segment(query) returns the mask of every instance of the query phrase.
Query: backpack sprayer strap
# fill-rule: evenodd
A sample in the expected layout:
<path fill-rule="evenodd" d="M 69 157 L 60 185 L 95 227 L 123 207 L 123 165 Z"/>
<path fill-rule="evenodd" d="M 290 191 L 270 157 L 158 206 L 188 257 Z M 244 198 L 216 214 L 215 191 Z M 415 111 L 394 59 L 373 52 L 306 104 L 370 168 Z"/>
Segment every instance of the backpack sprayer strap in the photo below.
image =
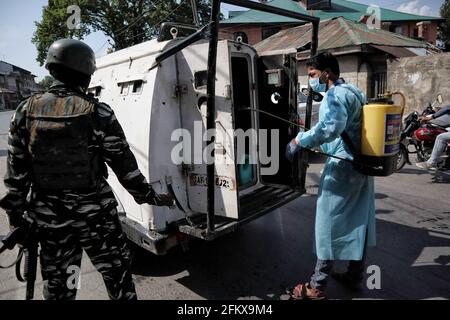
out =
<path fill-rule="evenodd" d="M 344 142 L 348 147 L 354 158 L 352 162 L 355 170 L 363 174 L 365 174 L 363 170 L 364 167 L 368 166 L 362 162 L 361 157 L 361 152 L 357 150 L 357 149 L 353 143 L 346 130 L 344 130 L 341 135 L 341 137 Z M 344 84 L 339 87 L 341 87 L 346 89 L 349 91 L 354 94 L 354 95 L 360 103 L 361 104 L 361 108 L 367 103 L 361 99 L 359 95 L 355 92 L 351 86 Z"/>
<path fill-rule="evenodd" d="M 259 113 L 265 114 L 269 116 L 297 127 L 304 129 L 306 131 L 310 130 L 301 125 L 285 119 L 268 112 L 253 108 L 244 108 L 240 111 L 245 111 L 243 110 Z M 313 153 L 322 155 L 339 160 L 355 164 L 359 166 L 363 166 L 362 165 L 361 163 L 357 163 L 357 160 L 352 160 L 332 155 L 316 150 L 314 150 L 309 148 L 301 147 L 304 149 L 309 151 Z M 351 142 L 351 141 L 347 134 L 347 136 L 349 141 Z M 342 134 L 346 135 L 346 131 Z"/>

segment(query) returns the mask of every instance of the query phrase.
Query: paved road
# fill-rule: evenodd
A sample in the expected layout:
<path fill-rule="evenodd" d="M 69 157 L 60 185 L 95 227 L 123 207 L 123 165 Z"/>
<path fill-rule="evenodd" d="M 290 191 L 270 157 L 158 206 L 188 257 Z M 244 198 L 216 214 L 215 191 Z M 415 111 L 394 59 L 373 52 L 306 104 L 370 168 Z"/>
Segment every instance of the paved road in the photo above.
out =
<path fill-rule="evenodd" d="M 314 214 L 321 162 L 317 161 L 309 170 L 306 195 L 231 234 L 210 243 L 192 240 L 189 251 L 184 252 L 178 247 L 165 256 L 159 257 L 140 251 L 136 254 L 133 271 L 138 293 L 140 299 L 286 299 L 284 288 L 296 282 L 307 280 L 314 266 L 315 260 L 312 249 Z M 410 166 L 399 173 L 387 178 L 376 178 L 377 231 L 378 246 L 368 250 L 368 265 L 378 265 L 381 271 L 381 290 L 366 290 L 356 295 L 348 292 L 331 280 L 328 294 L 333 299 L 450 299 L 450 177 L 443 177 L 441 182 L 435 183 L 430 175 Z M 99 275 L 85 256 L 83 263 L 83 272 L 78 299 L 107 299 L 106 291 Z M 23 299 L 24 287 L 16 281 L 12 270 L 0 270 L 0 299 Z M 11 112 L 0 113 L 0 175 L 4 175 L 7 143 L 7 128 Z M 5 233 L 7 229 L 5 216 L 0 212 L 0 233 Z M 38 279 L 35 298 L 41 299 L 42 280 Z M 11 252 L 1 262 L 12 261 L 13 256 Z M 4 186 L 0 182 L 0 194 L 4 193 Z M 338 268 L 343 268 L 344 264 L 338 264 Z"/>

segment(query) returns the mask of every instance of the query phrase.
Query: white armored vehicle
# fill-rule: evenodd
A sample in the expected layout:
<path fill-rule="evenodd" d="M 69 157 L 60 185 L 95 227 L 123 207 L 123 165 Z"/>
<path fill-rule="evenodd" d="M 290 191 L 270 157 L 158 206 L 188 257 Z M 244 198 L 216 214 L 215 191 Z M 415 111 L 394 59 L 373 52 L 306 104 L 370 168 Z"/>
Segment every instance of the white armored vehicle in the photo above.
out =
<path fill-rule="evenodd" d="M 284 158 L 285 145 L 298 133 L 298 128 L 282 119 L 296 121 L 297 109 L 297 78 L 294 56 L 259 57 L 253 48 L 245 43 L 228 40 L 218 40 L 218 6 L 223 2 L 290 16 L 312 22 L 317 29 L 318 19 L 299 15 L 251 1 L 235 0 L 220 1 L 214 0 L 210 24 L 187 37 L 163 41 L 153 40 L 106 55 L 98 59 L 97 68 L 90 85 L 89 92 L 111 106 L 123 128 L 131 148 L 137 159 L 139 167 L 157 193 L 172 193 L 177 203 L 173 208 L 138 205 L 110 171 L 109 180 L 118 201 L 124 230 L 130 240 L 155 254 L 163 254 L 171 247 L 191 237 L 211 240 L 265 214 L 303 194 L 305 181 L 307 154 L 303 153 L 292 163 Z M 317 32 L 312 41 L 312 54 L 317 46 Z M 214 138 L 205 134 L 208 128 L 214 134 Z M 309 101 L 309 119 L 313 101 Z M 176 33 L 177 27 L 173 25 L 171 32 Z"/>

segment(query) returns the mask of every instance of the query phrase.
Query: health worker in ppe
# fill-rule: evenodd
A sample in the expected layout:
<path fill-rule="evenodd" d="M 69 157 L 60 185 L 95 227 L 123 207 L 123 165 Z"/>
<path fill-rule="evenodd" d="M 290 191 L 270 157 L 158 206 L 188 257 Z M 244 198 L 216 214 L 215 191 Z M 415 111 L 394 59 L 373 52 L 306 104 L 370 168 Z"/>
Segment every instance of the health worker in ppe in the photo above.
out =
<path fill-rule="evenodd" d="M 289 290 L 292 299 L 325 299 L 325 291 L 329 275 L 351 289 L 360 289 L 363 278 L 366 247 L 375 245 L 375 224 L 374 181 L 373 177 L 364 175 L 354 170 L 352 163 L 328 157 L 321 177 L 316 210 L 315 233 L 315 252 L 317 256 L 317 263 L 313 274 L 309 282 L 295 286 Z M 295 153 L 302 148 L 314 148 L 320 146 L 323 152 L 342 158 L 353 160 L 353 155 L 341 136 L 345 131 L 356 148 L 360 148 L 360 136 L 362 112 L 362 106 L 367 102 L 363 93 L 353 85 L 347 83 L 340 77 L 340 70 L 338 61 L 334 56 L 328 53 L 320 53 L 307 61 L 307 71 L 311 88 L 316 92 L 326 92 L 319 110 L 319 121 L 311 130 L 299 133 L 288 145 L 286 151 L 286 157 L 291 160 Z M 331 273 L 334 260 L 349 260 L 347 272 L 341 273 Z"/>

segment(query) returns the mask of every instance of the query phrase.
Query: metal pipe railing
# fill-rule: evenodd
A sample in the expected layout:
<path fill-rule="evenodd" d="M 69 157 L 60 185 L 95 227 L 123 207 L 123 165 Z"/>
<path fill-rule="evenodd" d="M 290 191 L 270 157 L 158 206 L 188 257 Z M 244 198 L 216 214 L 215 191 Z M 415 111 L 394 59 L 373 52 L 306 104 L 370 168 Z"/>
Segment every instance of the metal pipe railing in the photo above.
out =
<path fill-rule="evenodd" d="M 211 11 L 211 20 L 209 26 L 209 37 L 210 35 L 208 58 L 207 98 L 207 132 L 211 133 L 211 135 L 208 144 L 214 146 L 212 150 L 212 163 L 207 163 L 207 233 L 211 233 L 214 232 L 215 183 L 215 138 L 216 122 L 215 93 L 217 57 L 218 34 L 220 15 L 220 10 L 221 0 L 213 0 Z"/>
<path fill-rule="evenodd" d="M 305 127 L 309 130 L 311 127 L 312 110 L 313 100 L 313 95 L 314 93 L 310 86 L 309 88 L 309 92 L 306 105 L 306 112 Z M 311 47 L 310 56 L 312 57 L 317 54 L 318 44 L 319 22 L 312 22 L 312 32 Z M 309 153 L 305 150 L 302 149 L 300 156 L 300 166 L 303 173 L 300 181 L 302 186 L 304 186 L 306 182 L 306 175 L 307 165 L 309 158 Z"/>

